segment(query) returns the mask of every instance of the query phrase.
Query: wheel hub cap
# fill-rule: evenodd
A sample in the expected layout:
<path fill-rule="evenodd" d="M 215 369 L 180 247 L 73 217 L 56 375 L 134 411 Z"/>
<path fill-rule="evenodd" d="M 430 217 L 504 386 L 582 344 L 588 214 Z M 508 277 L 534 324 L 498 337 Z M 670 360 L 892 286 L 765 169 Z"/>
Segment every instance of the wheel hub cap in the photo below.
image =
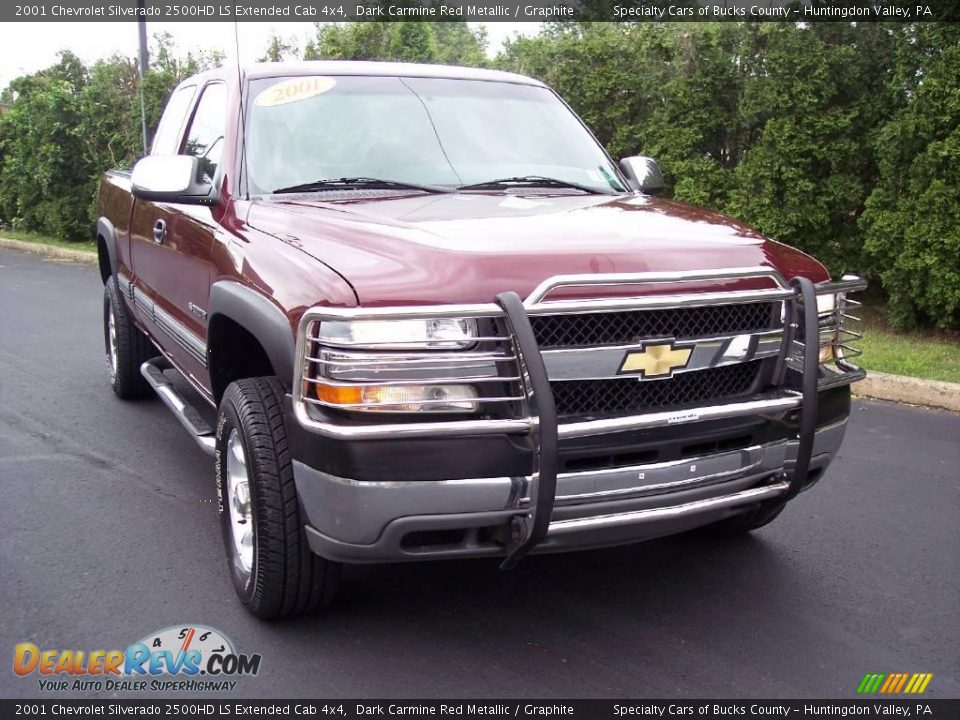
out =
<path fill-rule="evenodd" d="M 236 429 L 231 429 L 227 442 L 226 455 L 226 474 L 230 521 L 230 529 L 235 565 L 244 577 L 249 576 L 252 569 L 254 556 L 254 534 L 251 499 L 250 495 L 251 491 L 244 450 L 240 437 Z"/>
<path fill-rule="evenodd" d="M 117 337 L 115 316 L 114 316 L 112 305 L 108 307 L 107 328 L 108 332 L 107 345 L 107 352 L 108 366 L 111 382 L 115 380 L 117 373 L 118 358 Z"/>

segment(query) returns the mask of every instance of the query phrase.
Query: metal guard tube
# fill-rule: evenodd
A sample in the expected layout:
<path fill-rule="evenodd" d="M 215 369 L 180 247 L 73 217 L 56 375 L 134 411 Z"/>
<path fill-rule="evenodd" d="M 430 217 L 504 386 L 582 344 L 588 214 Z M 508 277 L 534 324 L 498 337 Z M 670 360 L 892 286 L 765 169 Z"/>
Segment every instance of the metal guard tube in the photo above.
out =
<path fill-rule="evenodd" d="M 802 403 L 800 414 L 797 454 L 789 489 L 784 499 L 790 499 L 799 493 L 806 479 L 813 451 L 815 436 L 818 398 L 819 356 L 819 329 L 815 286 L 808 278 L 798 277 L 791 280 L 791 284 L 798 287 L 803 310 L 802 316 L 795 315 L 797 323 L 802 323 L 803 330 Z"/>
<path fill-rule="evenodd" d="M 496 302 L 504 311 L 514 339 L 517 352 L 521 359 L 529 380 L 531 414 L 539 418 L 536 426 L 538 437 L 536 450 L 538 458 L 537 481 L 535 485 L 531 482 L 531 499 L 526 532 L 514 542 L 512 536 L 508 547 L 508 555 L 501 567 L 505 569 L 511 568 L 536 545 L 546 537 L 550 525 L 556 494 L 558 447 L 558 422 L 555 402 L 545 366 L 531 325 L 520 297 L 515 292 L 504 292 L 496 296 Z"/>

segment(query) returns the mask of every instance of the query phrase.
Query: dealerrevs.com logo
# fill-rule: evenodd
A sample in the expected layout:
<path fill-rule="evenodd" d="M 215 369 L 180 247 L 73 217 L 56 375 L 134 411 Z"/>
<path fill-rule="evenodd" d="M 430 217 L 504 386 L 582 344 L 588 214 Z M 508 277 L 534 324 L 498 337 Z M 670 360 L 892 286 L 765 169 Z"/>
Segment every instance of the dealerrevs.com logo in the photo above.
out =
<path fill-rule="evenodd" d="M 238 653 L 229 638 L 215 629 L 198 625 L 172 626 L 151 634 L 121 650 L 74 650 L 42 649 L 35 644 L 27 642 L 15 645 L 13 671 L 22 678 L 36 676 L 41 692 L 186 691 L 232 691 L 237 684 L 237 677 L 254 676 L 260 671 L 261 655 Z"/>

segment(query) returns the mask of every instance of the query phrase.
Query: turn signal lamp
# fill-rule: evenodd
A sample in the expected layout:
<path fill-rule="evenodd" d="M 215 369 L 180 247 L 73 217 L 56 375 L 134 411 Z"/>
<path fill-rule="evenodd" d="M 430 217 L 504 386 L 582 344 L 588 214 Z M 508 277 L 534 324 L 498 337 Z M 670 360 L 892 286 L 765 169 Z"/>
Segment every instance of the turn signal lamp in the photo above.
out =
<path fill-rule="evenodd" d="M 478 407 L 476 389 L 468 385 L 330 385 L 317 383 L 315 389 L 317 399 L 331 406 L 339 406 L 346 410 L 408 413 L 425 412 L 466 412 L 475 411 Z"/>

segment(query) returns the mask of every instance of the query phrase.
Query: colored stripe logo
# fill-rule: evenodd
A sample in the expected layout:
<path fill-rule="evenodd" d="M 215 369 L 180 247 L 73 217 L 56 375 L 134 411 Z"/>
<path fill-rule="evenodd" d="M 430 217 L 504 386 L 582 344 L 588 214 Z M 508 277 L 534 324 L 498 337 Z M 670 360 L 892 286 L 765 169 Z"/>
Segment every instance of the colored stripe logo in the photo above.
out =
<path fill-rule="evenodd" d="M 924 692 L 932 679 L 933 673 L 893 673 L 889 674 L 875 673 L 867 673 L 863 678 L 857 689 L 857 694 L 920 694 Z"/>

